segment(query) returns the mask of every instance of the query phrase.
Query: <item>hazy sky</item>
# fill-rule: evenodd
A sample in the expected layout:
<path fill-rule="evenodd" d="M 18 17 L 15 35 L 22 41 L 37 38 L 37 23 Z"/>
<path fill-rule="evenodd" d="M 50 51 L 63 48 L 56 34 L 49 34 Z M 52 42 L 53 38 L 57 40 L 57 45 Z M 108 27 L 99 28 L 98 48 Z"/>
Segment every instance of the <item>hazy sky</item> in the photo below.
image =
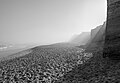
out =
<path fill-rule="evenodd" d="M 106 0 L 0 0 L 0 41 L 4 41 L 12 43 L 34 43 L 47 44 L 59 42 L 66 41 L 75 34 L 78 34 L 85 31 L 89 31 L 97 26 L 102 24 L 106 19 Z"/>

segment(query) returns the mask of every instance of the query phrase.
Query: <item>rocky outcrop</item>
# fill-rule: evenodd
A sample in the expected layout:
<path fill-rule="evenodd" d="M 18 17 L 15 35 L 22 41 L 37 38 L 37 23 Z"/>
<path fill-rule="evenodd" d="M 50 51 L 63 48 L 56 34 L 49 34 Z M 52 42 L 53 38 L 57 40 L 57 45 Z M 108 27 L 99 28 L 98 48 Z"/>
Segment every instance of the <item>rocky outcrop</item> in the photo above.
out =
<path fill-rule="evenodd" d="M 105 37 L 105 33 L 106 23 L 105 21 L 104 24 L 99 26 L 94 29 L 91 30 L 91 37 L 89 41 L 86 45 L 86 50 L 91 51 L 95 51 L 93 50 L 97 51 L 96 50 L 100 51 L 103 50 L 104 41 Z M 101 49 L 98 49 L 99 48 Z"/>
<path fill-rule="evenodd" d="M 104 35 L 106 26 L 106 22 L 104 22 L 104 24 L 99 26 L 99 28 L 98 29 L 96 28 L 92 30 L 91 31 L 91 38 L 93 43 L 96 42 L 104 42 Z M 95 30 L 97 29 L 98 30 L 97 33 L 93 35 L 94 32 L 96 32 Z"/>
<path fill-rule="evenodd" d="M 107 0 L 108 5 L 106 6 L 108 6 L 107 9 L 107 21 L 105 35 L 105 41 L 104 48 L 103 57 L 108 57 L 112 60 L 120 60 L 120 0 Z"/>
<path fill-rule="evenodd" d="M 85 48 L 87 50 L 92 51 L 97 48 L 99 47 L 103 49 L 103 48 L 105 37 L 106 22 L 104 22 L 103 25 L 100 25 L 95 28 L 90 31 L 92 32 L 84 32 L 79 35 L 77 35 L 72 37 L 70 43 L 78 45 L 80 48 Z"/>
<path fill-rule="evenodd" d="M 98 32 L 102 26 L 102 25 L 99 26 L 91 30 L 91 40 L 93 40 Z"/>

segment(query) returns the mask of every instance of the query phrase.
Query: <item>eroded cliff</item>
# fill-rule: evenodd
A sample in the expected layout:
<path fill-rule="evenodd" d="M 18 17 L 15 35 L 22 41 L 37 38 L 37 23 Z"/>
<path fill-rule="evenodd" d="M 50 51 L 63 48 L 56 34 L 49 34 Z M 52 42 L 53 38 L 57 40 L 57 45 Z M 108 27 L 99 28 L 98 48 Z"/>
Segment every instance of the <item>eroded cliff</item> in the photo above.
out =
<path fill-rule="evenodd" d="M 120 0 L 107 0 L 107 4 L 108 2 L 107 7 L 107 21 L 105 35 L 105 41 L 104 48 L 103 57 L 108 57 L 113 60 L 120 60 Z"/>
<path fill-rule="evenodd" d="M 104 40 L 106 39 L 104 39 L 105 35 L 106 23 L 105 21 L 104 24 L 99 26 L 94 29 L 91 30 L 91 37 L 89 41 L 86 45 L 86 50 L 89 51 L 93 52 L 94 51 L 103 51 Z"/>

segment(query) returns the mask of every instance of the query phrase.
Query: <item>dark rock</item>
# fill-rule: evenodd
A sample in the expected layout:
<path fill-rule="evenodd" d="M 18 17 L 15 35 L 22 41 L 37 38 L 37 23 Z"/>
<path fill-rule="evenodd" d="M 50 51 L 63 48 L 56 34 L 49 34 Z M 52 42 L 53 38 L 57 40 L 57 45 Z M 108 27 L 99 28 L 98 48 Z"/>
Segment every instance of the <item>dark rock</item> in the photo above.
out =
<path fill-rule="evenodd" d="M 107 10 L 107 20 L 106 29 L 105 33 L 106 31 L 105 36 L 105 41 L 104 48 L 103 57 L 108 57 L 112 60 L 120 60 L 120 0 L 107 0 L 108 5 Z"/>

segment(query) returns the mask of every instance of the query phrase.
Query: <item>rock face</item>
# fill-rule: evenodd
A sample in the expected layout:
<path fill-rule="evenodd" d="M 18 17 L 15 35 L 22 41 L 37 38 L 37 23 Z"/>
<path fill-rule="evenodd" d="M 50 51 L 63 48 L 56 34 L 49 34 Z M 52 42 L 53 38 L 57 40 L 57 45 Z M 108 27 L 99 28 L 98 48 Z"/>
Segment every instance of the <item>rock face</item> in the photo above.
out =
<path fill-rule="evenodd" d="M 113 60 L 120 60 L 120 0 L 107 0 L 107 7 L 108 5 L 107 10 L 107 21 L 105 35 L 105 41 L 104 48 L 103 57 L 108 57 Z"/>
<path fill-rule="evenodd" d="M 92 41 L 102 26 L 101 24 L 100 26 L 96 27 L 96 28 L 91 30 L 91 39 Z"/>
<path fill-rule="evenodd" d="M 104 24 L 99 26 L 94 29 L 91 30 L 91 37 L 89 41 L 86 45 L 86 49 L 90 51 L 99 50 L 103 50 L 103 47 L 105 38 L 105 34 L 106 22 L 104 22 Z M 101 49 L 98 49 L 99 48 Z"/>
<path fill-rule="evenodd" d="M 106 26 L 106 22 L 104 22 L 104 24 L 99 26 L 96 28 L 91 30 L 91 42 L 103 42 L 104 40 L 104 35 Z"/>

